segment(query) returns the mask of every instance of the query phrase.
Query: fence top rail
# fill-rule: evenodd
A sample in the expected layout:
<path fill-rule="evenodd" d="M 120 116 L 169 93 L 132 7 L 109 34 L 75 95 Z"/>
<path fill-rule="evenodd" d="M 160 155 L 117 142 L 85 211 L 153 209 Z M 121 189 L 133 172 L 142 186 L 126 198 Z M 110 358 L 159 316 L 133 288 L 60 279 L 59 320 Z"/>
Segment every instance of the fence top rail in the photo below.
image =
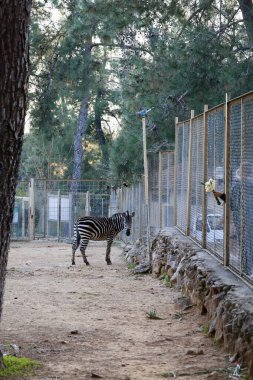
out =
<path fill-rule="evenodd" d="M 175 152 L 175 150 L 161 150 L 153 153 L 156 154 L 160 154 L 158 153 L 165 154 L 171 153 L 171 154 Z"/>
<path fill-rule="evenodd" d="M 161 154 L 166 153 L 173 153 L 176 151 L 172 150 L 163 150 L 158 152 L 161 152 Z"/>
<path fill-rule="evenodd" d="M 204 115 L 204 113 L 209 113 L 214 111 L 225 106 L 226 102 L 223 102 L 213 107 L 202 113 L 197 115 L 192 118 L 182 121 L 180 121 L 176 123 L 176 127 L 181 127 L 183 123 L 184 124 L 187 123 Z M 231 104 L 245 98 L 253 96 L 253 90 L 230 100 L 228 100 L 227 104 Z"/>
<path fill-rule="evenodd" d="M 211 113 L 219 109 L 220 107 L 220 109 L 224 108 L 224 107 L 226 103 L 221 103 L 211 108 L 206 111 L 207 114 Z"/>
<path fill-rule="evenodd" d="M 49 179 L 35 178 L 36 181 L 51 182 L 86 182 L 87 183 L 92 182 L 109 182 L 109 180 L 107 179 L 86 179 L 88 180 L 80 179 Z"/>
<path fill-rule="evenodd" d="M 244 94 L 232 99 L 227 102 L 230 103 L 237 101 L 241 99 L 243 99 L 247 97 L 253 96 L 253 90 L 251 91 L 250 91 Z"/>
<path fill-rule="evenodd" d="M 190 123 L 190 120 L 192 119 L 188 119 L 186 120 L 177 122 L 176 125 L 176 127 L 180 127 L 183 125 L 181 124 Z"/>

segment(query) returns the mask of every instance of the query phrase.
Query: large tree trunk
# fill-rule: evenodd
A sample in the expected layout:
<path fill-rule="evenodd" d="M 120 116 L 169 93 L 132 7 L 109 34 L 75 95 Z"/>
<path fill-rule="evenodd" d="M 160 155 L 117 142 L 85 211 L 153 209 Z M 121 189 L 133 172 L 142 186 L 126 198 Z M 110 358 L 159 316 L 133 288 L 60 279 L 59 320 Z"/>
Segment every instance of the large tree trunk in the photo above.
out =
<path fill-rule="evenodd" d="M 91 41 L 88 43 L 86 43 L 83 57 L 85 64 L 84 72 L 83 75 L 84 93 L 80 108 L 76 131 L 74 137 L 74 157 L 72 181 L 71 187 L 72 197 L 72 222 L 74 223 L 76 218 L 78 185 L 81 178 L 82 171 L 83 151 L 83 138 L 88 125 L 88 108 L 89 104 L 90 82 L 90 73 L 91 53 L 93 45 L 92 45 Z"/>
<path fill-rule="evenodd" d="M 247 34 L 249 39 L 250 47 L 253 48 L 253 4 L 252 0 L 238 0 L 243 17 L 244 22 Z"/>
<path fill-rule="evenodd" d="M 0 317 L 2 311 L 4 287 L 10 237 L 10 231 L 12 222 L 15 193 L 19 164 L 21 152 L 25 118 L 28 72 L 28 23 L 30 11 L 31 0 L 0 0 L 0 39 L 1 43 L 0 58 L 0 135 L 1 142 L 0 147 L 0 256 Z"/>
<path fill-rule="evenodd" d="M 103 157 L 103 163 L 107 168 L 108 164 L 109 159 L 105 136 L 102 127 L 102 123 L 101 119 L 103 110 L 102 111 L 101 103 L 103 99 L 103 91 L 100 87 L 97 92 L 96 100 L 94 109 L 95 113 L 95 124 L 96 132 L 99 144 L 101 148 Z"/>
<path fill-rule="evenodd" d="M 84 136 L 85 130 L 87 129 L 88 115 L 89 94 L 87 92 L 83 98 L 80 109 L 79 116 L 77 124 L 77 126 L 74 137 L 74 161 L 73 176 L 73 180 L 79 180 L 81 177 L 82 164 L 83 156 L 83 147 L 82 140 Z"/>
<path fill-rule="evenodd" d="M 83 155 L 83 149 L 82 140 L 84 136 L 85 130 L 87 129 L 88 117 L 88 111 L 90 83 L 90 72 L 91 52 L 93 47 L 91 41 L 85 45 L 83 58 L 85 63 L 85 67 L 83 75 L 84 95 L 82 100 L 78 119 L 77 126 L 74 137 L 74 156 L 73 177 L 72 175 L 73 180 L 78 180 L 81 178 L 81 174 Z"/>

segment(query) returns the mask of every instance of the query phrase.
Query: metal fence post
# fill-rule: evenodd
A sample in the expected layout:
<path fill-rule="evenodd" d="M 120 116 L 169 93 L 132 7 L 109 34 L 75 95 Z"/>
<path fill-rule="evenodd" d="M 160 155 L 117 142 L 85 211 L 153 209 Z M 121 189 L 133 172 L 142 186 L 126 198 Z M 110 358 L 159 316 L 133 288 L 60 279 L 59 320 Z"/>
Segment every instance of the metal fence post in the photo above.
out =
<path fill-rule="evenodd" d="M 71 239 L 72 233 L 72 206 L 71 208 L 72 204 L 72 193 L 69 193 L 69 239 Z"/>
<path fill-rule="evenodd" d="M 34 183 L 34 178 L 31 178 L 30 181 L 29 193 L 30 203 L 30 216 L 29 220 L 30 228 L 30 240 L 34 240 L 35 236 L 35 202 Z"/>
<path fill-rule="evenodd" d="M 191 189 L 192 169 L 192 142 L 193 130 L 193 126 L 194 110 L 191 110 L 190 128 L 189 145 L 189 157 L 188 170 L 187 197 L 187 219 L 186 234 L 187 236 L 190 235 L 190 228 L 191 200 Z"/>
<path fill-rule="evenodd" d="M 46 237 L 47 233 L 47 225 L 48 213 L 47 194 L 47 180 L 44 181 L 43 199 L 43 232 L 44 238 Z"/>
<path fill-rule="evenodd" d="M 177 223 L 177 187 L 178 169 L 178 127 L 177 129 L 178 123 L 178 117 L 176 117 L 175 120 L 175 148 L 174 167 L 174 224 L 176 227 Z"/>
<path fill-rule="evenodd" d="M 58 213 L 57 218 L 57 234 L 58 242 L 60 241 L 61 229 L 61 192 L 59 189 L 58 194 L 58 210 L 57 215 Z"/>
<path fill-rule="evenodd" d="M 117 212 L 121 212 L 123 208 L 122 202 L 123 204 L 123 198 L 122 189 L 119 189 L 118 199 Z"/>
<path fill-rule="evenodd" d="M 225 181 L 225 188 L 226 200 L 225 207 L 224 230 L 224 266 L 229 266 L 229 248 L 230 226 L 230 206 L 229 208 L 230 202 L 229 192 L 230 182 L 230 131 L 229 108 L 228 103 L 229 99 L 228 94 L 226 94 L 225 111 L 225 148 L 224 146 L 225 154 Z"/>
<path fill-rule="evenodd" d="M 21 211 L 22 215 L 21 213 L 22 217 L 22 230 L 21 235 L 23 239 L 25 236 L 25 202 L 23 198 L 22 200 L 21 207 L 22 207 Z"/>
<path fill-rule="evenodd" d="M 208 137 L 207 128 L 207 117 L 208 105 L 204 105 L 203 122 L 203 129 L 204 127 L 203 139 L 203 182 L 207 182 L 207 135 Z M 206 239 L 207 225 L 206 227 L 207 221 L 207 198 L 206 194 L 205 187 L 203 187 L 202 194 L 202 247 L 206 249 Z"/>
<path fill-rule="evenodd" d="M 85 211 L 85 216 L 89 216 L 90 214 L 90 192 L 88 191 L 86 192 L 86 196 Z"/>

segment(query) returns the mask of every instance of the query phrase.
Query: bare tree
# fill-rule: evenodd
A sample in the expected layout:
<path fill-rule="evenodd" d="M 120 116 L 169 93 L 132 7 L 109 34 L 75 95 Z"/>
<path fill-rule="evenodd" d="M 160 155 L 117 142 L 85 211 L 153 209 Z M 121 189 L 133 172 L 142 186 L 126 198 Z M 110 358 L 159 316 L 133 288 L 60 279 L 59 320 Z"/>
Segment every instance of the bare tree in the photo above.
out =
<path fill-rule="evenodd" d="M 27 94 L 28 72 L 28 26 L 31 4 L 31 0 L 0 0 L 0 92 L 0 201 L 0 304 L 0 317 L 2 310 L 4 286 L 10 238 L 10 232 L 13 214 L 17 178 L 23 139 Z"/>

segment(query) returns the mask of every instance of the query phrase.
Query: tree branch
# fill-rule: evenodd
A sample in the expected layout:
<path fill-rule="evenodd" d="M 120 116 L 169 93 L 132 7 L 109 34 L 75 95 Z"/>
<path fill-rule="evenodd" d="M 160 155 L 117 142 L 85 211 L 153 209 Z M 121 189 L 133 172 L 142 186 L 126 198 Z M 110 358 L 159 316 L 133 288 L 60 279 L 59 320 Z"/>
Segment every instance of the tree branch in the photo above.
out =
<path fill-rule="evenodd" d="M 147 49 L 143 48 L 144 47 L 139 47 L 130 45 L 122 44 L 124 43 L 118 44 L 108 44 L 104 43 L 100 42 L 102 43 L 94 43 L 92 44 L 92 48 L 101 46 L 113 48 L 119 48 L 123 50 L 130 50 L 143 52 L 148 54 L 152 56 L 153 56 L 153 53 Z"/>
<path fill-rule="evenodd" d="M 178 35 L 180 37 L 185 29 L 186 27 L 192 19 L 200 13 L 206 10 L 210 6 L 211 6 L 214 1 L 215 0 L 208 0 L 194 12 L 190 15 L 190 16 L 186 21 Z"/>

